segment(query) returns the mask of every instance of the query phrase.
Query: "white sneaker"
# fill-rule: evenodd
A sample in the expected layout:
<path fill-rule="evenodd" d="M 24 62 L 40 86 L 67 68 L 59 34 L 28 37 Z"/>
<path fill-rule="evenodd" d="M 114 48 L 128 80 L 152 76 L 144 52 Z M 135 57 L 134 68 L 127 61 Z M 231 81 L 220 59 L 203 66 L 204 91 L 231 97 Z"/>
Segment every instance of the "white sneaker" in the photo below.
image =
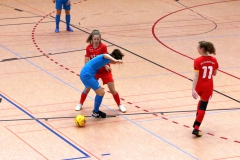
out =
<path fill-rule="evenodd" d="M 119 110 L 124 113 L 126 112 L 126 107 L 125 109 L 124 105 L 119 105 Z"/>
<path fill-rule="evenodd" d="M 78 111 L 82 109 L 82 104 L 78 104 L 75 108 L 76 111 Z"/>

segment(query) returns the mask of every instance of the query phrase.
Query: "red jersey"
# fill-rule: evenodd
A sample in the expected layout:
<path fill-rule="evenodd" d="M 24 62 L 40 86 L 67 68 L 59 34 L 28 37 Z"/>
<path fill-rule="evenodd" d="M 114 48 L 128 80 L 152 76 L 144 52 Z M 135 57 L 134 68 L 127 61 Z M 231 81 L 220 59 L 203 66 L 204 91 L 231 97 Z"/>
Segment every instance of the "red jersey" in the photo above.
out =
<path fill-rule="evenodd" d="M 94 49 L 92 44 L 88 45 L 86 48 L 86 52 L 85 57 L 89 57 L 90 59 L 90 60 L 99 55 L 102 54 L 108 53 L 106 45 L 102 43 L 100 43 L 98 47 L 95 49 Z M 103 72 L 105 71 L 107 72 L 105 68 L 106 67 L 102 67 L 102 69 L 101 67 L 97 73 L 98 73 L 98 74 Z"/>
<path fill-rule="evenodd" d="M 90 60 L 99 55 L 102 54 L 108 53 L 107 50 L 107 48 L 105 44 L 101 43 L 100 43 L 98 47 L 95 49 L 94 49 L 92 44 L 88 45 L 86 48 L 86 52 L 85 57 L 89 57 L 90 59 Z"/>
<path fill-rule="evenodd" d="M 199 76 L 196 88 L 200 87 L 208 87 L 209 89 L 213 89 L 213 80 L 212 75 L 215 69 L 216 70 L 217 70 L 219 66 L 218 67 L 218 63 L 215 57 L 209 56 L 202 56 L 194 60 L 194 70 L 197 72 L 199 72 Z"/>

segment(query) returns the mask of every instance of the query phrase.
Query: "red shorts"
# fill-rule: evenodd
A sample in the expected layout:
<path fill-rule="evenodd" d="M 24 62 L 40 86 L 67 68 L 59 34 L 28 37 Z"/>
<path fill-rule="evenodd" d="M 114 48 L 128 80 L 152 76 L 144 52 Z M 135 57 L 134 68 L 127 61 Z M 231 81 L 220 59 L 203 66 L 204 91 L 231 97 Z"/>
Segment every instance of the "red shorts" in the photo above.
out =
<path fill-rule="evenodd" d="M 209 86 L 201 86 L 197 85 L 196 87 L 196 91 L 200 97 L 201 99 L 201 100 L 205 101 L 209 101 L 211 99 L 213 92 L 213 87 Z"/>
<path fill-rule="evenodd" d="M 110 82 L 114 82 L 113 77 L 111 72 L 105 71 L 106 72 L 102 72 L 98 74 L 98 72 L 95 76 L 95 77 L 98 81 L 100 77 L 101 80 L 102 78 L 103 84 L 103 85 L 109 83 Z"/>

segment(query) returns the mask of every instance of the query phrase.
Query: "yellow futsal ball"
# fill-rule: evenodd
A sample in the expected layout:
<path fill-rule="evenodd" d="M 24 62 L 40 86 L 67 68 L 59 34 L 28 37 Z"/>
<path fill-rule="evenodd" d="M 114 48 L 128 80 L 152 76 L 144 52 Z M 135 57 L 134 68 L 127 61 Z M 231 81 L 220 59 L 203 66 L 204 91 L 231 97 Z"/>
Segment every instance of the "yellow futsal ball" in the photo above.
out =
<path fill-rule="evenodd" d="M 86 120 L 84 116 L 82 115 L 77 115 L 75 119 L 75 122 L 76 126 L 81 127 L 85 126 Z"/>

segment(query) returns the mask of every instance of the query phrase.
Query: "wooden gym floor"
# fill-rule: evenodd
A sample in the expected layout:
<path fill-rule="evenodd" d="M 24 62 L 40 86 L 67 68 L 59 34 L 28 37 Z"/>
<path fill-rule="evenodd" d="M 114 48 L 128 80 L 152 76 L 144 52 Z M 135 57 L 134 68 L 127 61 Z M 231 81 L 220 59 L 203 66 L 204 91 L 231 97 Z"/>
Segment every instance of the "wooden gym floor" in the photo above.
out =
<path fill-rule="evenodd" d="M 123 66 L 113 65 L 113 73 L 116 87 L 127 109 L 127 113 L 139 113 L 173 111 L 195 110 L 198 102 L 191 97 L 191 87 L 192 83 L 189 79 L 193 78 L 193 59 L 199 56 L 196 49 L 198 41 L 205 40 L 213 42 L 217 50 L 217 58 L 220 66 L 220 70 L 214 80 L 216 91 L 207 109 L 224 109 L 240 107 L 240 61 L 239 35 L 240 27 L 239 0 L 203 0 L 199 1 L 181 0 L 177 2 L 172 0 L 72 0 L 71 22 L 74 33 L 65 32 L 65 23 L 61 21 L 59 34 L 54 33 L 55 25 L 55 7 L 51 0 L 0 0 L 0 95 L 2 99 L 0 106 L 0 115 L 1 121 L 5 119 L 74 116 L 81 114 L 89 117 L 93 108 L 93 99 L 95 95 L 92 90 L 83 108 L 79 113 L 74 110 L 78 103 L 83 86 L 77 75 L 83 66 L 83 62 L 86 44 L 85 40 L 93 29 L 99 29 L 102 34 L 103 41 L 108 47 L 108 52 L 118 47 L 125 55 Z M 87 125 L 82 128 L 77 128 L 74 123 L 74 119 L 67 119 L 20 121 L 0 122 L 0 159 L 38 160 L 47 159 L 53 160 L 64 159 L 97 159 L 116 160 L 130 159 L 134 160 L 191 159 L 212 159 L 217 160 L 224 159 L 240 159 L 240 118 L 240 110 L 216 110 L 207 113 L 201 127 L 203 137 L 196 138 L 191 134 L 193 122 L 195 118 L 195 112 L 183 113 L 179 112 L 160 115 L 145 114 L 130 116 L 122 115 L 115 118 L 99 119 L 87 118 Z M 101 109 L 111 116 L 119 113 L 114 101 L 106 86 L 104 86 L 106 93 Z M 65 21 L 65 15 L 63 11 L 61 19 Z"/>

